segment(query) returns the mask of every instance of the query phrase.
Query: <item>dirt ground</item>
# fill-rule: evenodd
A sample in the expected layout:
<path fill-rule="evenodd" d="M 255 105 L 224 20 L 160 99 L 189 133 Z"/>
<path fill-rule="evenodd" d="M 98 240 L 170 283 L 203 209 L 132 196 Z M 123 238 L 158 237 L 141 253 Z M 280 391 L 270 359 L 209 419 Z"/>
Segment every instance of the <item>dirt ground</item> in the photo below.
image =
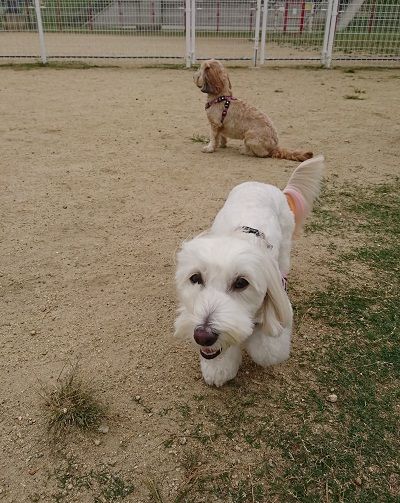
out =
<path fill-rule="evenodd" d="M 192 84 L 192 71 L 124 68 L 1 70 L 0 74 L 1 193 L 0 206 L 1 252 L 0 265 L 2 357 L 0 361 L 0 502 L 45 501 L 83 502 L 96 501 L 90 490 L 74 483 L 60 489 L 57 474 L 71 462 L 84 473 L 104 465 L 134 483 L 135 491 L 123 500 L 137 503 L 150 501 L 144 480 L 156 480 L 167 501 L 172 501 L 183 476 L 180 461 L 184 450 L 190 449 L 191 440 L 169 408 L 190 406 L 198 395 L 218 402 L 225 391 L 206 387 L 201 378 L 196 354 L 172 337 L 176 305 L 174 286 L 174 254 L 181 241 L 207 228 L 233 185 L 246 180 L 265 181 L 283 187 L 296 163 L 240 156 L 238 141 L 212 155 L 200 153 L 202 145 L 191 140 L 194 135 L 208 135 L 203 96 Z M 375 183 L 399 173 L 399 70 L 357 70 L 354 74 L 339 70 L 233 68 L 231 72 L 234 94 L 268 111 L 278 129 L 283 147 L 306 148 L 327 156 L 327 184 Z M 94 384 L 102 401 L 108 406 L 107 434 L 76 435 L 56 447 L 49 442 L 40 394 L 41 385 L 52 385 L 65 367 L 78 361 L 81 376 Z M 322 241 L 306 235 L 295 246 L 291 281 L 313 289 L 330 276 L 329 264 Z M 269 379 L 266 373 L 245 363 L 236 380 L 247 379 L 249 371 L 262 392 Z M 292 358 L 277 371 L 284 375 L 296 374 L 296 334 Z M 234 450 L 239 460 L 247 454 Z M 365 99 L 344 99 L 355 94 Z"/>

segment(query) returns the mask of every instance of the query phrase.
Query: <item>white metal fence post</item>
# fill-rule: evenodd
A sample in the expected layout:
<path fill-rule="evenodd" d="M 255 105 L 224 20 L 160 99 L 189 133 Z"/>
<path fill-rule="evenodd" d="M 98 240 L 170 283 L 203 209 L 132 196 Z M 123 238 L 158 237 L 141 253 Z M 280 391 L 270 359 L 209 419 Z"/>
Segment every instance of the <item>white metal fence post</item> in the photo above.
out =
<path fill-rule="evenodd" d="M 261 0 L 257 0 L 256 12 L 255 25 L 255 34 L 254 55 L 254 66 L 257 66 L 258 53 L 259 47 L 260 29 L 261 7 Z"/>
<path fill-rule="evenodd" d="M 336 24 L 337 16 L 338 12 L 339 0 L 333 0 L 332 15 L 327 47 L 325 65 L 326 69 L 331 67 L 332 57 L 333 46 L 336 32 Z"/>
<path fill-rule="evenodd" d="M 265 55 L 266 33 L 267 24 L 268 10 L 268 6 L 269 0 L 264 0 L 263 5 L 263 13 L 262 22 L 261 39 L 260 60 L 260 65 L 264 64 L 265 62 Z"/>
<path fill-rule="evenodd" d="M 323 44 L 321 54 L 321 64 L 324 65 L 326 64 L 327 50 L 327 49 L 329 38 L 330 29 L 332 17 L 332 13 L 333 1 L 335 0 L 328 0 L 326 17 L 324 35 Z"/>
<path fill-rule="evenodd" d="M 191 0 L 186 0 L 185 5 L 185 27 L 186 49 L 186 67 L 189 68 L 191 67 Z"/>
<path fill-rule="evenodd" d="M 196 63 L 196 47 L 195 49 L 196 42 L 196 0 L 192 0 L 191 9 L 191 63 L 194 64 Z"/>
<path fill-rule="evenodd" d="M 39 38 L 40 50 L 40 55 L 42 63 L 45 64 L 47 63 L 46 48 L 45 44 L 43 26 L 42 21 L 40 4 L 40 0 L 35 0 L 35 10 L 37 21 L 37 25 Z"/>

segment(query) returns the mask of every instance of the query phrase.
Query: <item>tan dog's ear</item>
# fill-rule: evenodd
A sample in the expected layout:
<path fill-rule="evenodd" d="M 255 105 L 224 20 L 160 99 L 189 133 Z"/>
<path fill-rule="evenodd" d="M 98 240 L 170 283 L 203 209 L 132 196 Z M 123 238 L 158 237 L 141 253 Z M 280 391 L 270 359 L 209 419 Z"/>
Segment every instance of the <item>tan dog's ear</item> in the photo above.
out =
<path fill-rule="evenodd" d="M 201 91 L 208 94 L 217 95 L 221 93 L 224 88 L 224 79 L 225 75 L 223 70 L 219 63 L 215 61 L 205 62 L 203 76 L 204 84 Z"/>
<path fill-rule="evenodd" d="M 292 308 L 288 297 L 283 287 L 281 275 L 277 268 L 271 263 L 269 265 L 270 272 L 269 277 L 268 287 L 261 310 L 261 326 L 264 332 L 270 336 L 279 336 L 283 328 L 290 326 L 292 322 Z"/>

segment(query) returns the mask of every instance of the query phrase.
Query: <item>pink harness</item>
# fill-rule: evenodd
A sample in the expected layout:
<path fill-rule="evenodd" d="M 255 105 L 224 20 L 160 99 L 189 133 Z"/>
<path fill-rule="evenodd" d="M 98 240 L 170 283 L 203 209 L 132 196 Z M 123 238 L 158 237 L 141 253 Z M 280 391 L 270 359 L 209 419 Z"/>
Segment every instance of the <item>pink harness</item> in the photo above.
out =
<path fill-rule="evenodd" d="M 238 99 L 232 96 L 221 96 L 211 101 L 206 103 L 205 107 L 206 111 L 209 108 L 213 105 L 219 103 L 224 102 L 224 110 L 222 111 L 221 124 L 223 123 L 229 109 L 231 101 L 236 100 Z"/>

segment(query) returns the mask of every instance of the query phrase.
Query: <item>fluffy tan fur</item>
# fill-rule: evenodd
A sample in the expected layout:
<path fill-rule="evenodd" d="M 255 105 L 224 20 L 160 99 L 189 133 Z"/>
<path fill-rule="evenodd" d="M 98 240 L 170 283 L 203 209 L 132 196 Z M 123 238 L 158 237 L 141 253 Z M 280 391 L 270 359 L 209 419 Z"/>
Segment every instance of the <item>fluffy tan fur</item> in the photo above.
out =
<path fill-rule="evenodd" d="M 260 157 L 269 157 L 299 161 L 303 161 L 312 157 L 314 153 L 307 151 L 293 151 L 279 147 L 277 133 L 269 117 L 264 113 L 240 100 L 236 99 L 230 103 L 229 109 L 224 121 L 222 123 L 223 102 L 214 104 L 207 109 L 207 116 L 211 126 L 210 143 L 203 148 L 203 152 L 211 153 L 215 151 L 217 147 L 226 147 L 227 138 L 240 139 L 244 141 L 244 154 Z M 232 96 L 232 86 L 226 70 L 221 62 L 213 59 L 204 62 L 194 76 L 195 83 L 200 90 L 208 95 L 207 101 L 209 102 L 221 96 Z"/>

